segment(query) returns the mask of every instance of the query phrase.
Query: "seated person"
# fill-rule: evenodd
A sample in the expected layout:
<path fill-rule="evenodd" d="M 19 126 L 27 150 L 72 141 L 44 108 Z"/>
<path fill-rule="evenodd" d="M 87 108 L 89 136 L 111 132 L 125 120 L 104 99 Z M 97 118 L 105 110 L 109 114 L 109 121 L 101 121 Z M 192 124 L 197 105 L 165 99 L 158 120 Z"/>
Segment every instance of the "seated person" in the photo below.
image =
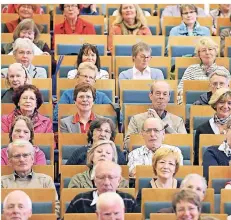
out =
<path fill-rule="evenodd" d="M 206 181 L 203 177 L 198 174 L 191 173 L 193 174 L 187 174 L 189 175 L 185 176 L 181 183 L 180 188 L 181 190 L 185 190 L 189 189 L 195 192 L 199 197 L 201 202 L 203 202 L 207 188 L 207 184 Z M 158 211 L 160 213 L 174 213 L 174 211 L 172 207 L 168 207 L 170 208 L 164 208 Z"/>
<path fill-rule="evenodd" d="M 213 21 L 213 28 L 212 33 L 215 37 L 217 34 L 217 21 L 218 17 L 223 18 L 229 18 L 231 15 L 231 4 L 219 4 L 219 8 L 214 9 L 210 11 L 210 16 L 212 17 Z"/>
<path fill-rule="evenodd" d="M 215 111 L 215 113 L 213 117 L 204 123 L 199 126 L 196 130 L 195 138 L 194 153 L 194 165 L 198 165 L 199 161 L 199 138 L 200 134 L 225 134 L 227 129 L 227 124 L 228 122 L 231 118 L 231 90 L 226 88 L 220 88 L 213 94 L 209 102 L 209 104 Z"/>
<path fill-rule="evenodd" d="M 96 214 L 99 220 L 104 220 L 108 219 L 108 215 L 109 217 L 110 215 L 111 219 L 124 220 L 125 205 L 123 199 L 117 193 L 113 192 L 107 192 L 100 195 L 96 204 Z"/>
<path fill-rule="evenodd" d="M 209 79 L 209 92 L 208 92 L 201 94 L 199 100 L 198 100 L 192 104 L 195 105 L 208 105 L 209 102 L 211 97 L 216 91 L 217 89 L 222 88 L 228 88 L 229 86 L 230 79 L 230 75 L 228 75 L 226 71 L 219 70 L 215 70 L 214 72 L 210 74 Z"/>
<path fill-rule="evenodd" d="M 7 115 L 3 115 L 1 118 L 1 128 L 3 133 L 9 133 L 12 126 L 12 124 L 15 118 L 19 115 L 23 115 L 29 117 L 33 123 L 34 131 L 36 133 L 53 133 L 52 122 L 50 119 L 42 115 L 38 112 L 38 110 L 43 103 L 43 100 L 42 95 L 37 87 L 33 85 L 24 85 L 22 86 L 21 86 L 14 92 L 12 100 L 15 105 L 15 109 L 10 113 Z"/>
<path fill-rule="evenodd" d="M 34 148 L 32 144 L 28 141 L 24 140 L 16 140 L 8 145 L 8 157 L 9 163 L 12 167 L 14 171 L 12 174 L 3 176 L 1 178 L 1 184 L 2 188 L 55 188 L 54 182 L 51 177 L 45 174 L 39 173 L 35 173 L 32 168 L 34 163 Z M 55 211 L 58 218 L 60 211 L 60 206 L 57 193 L 56 194 L 56 198 Z M 18 166 L 19 162 L 21 164 L 26 164 L 23 166 Z"/>
<path fill-rule="evenodd" d="M 69 116 L 61 119 L 60 124 L 60 131 L 63 133 L 87 133 L 88 130 L 90 125 L 90 122 L 97 118 L 103 117 L 101 116 L 94 114 L 92 110 L 95 98 L 96 92 L 95 88 L 93 88 L 90 84 L 83 82 L 84 83 L 79 83 L 75 88 L 74 92 L 74 96 L 75 104 L 77 109 L 77 113 L 74 115 Z"/>
<path fill-rule="evenodd" d="M 128 147 L 129 142 L 130 138 L 130 134 L 136 134 L 141 132 L 142 130 L 142 126 L 145 120 L 146 119 L 152 117 L 156 118 L 160 118 L 164 123 L 165 131 L 167 133 L 181 133 L 185 134 L 187 133 L 185 127 L 183 119 L 177 116 L 166 111 L 166 108 L 168 103 L 170 99 L 170 85 L 166 82 L 162 81 L 158 81 L 153 83 L 150 89 L 149 97 L 152 102 L 152 109 L 148 109 L 148 111 L 146 112 L 135 115 L 131 118 L 129 123 L 127 132 L 124 141 L 124 148 L 127 149 Z"/>
<path fill-rule="evenodd" d="M 179 148 L 177 147 L 164 144 L 163 143 L 165 133 L 164 128 L 164 124 L 161 119 L 157 118 L 149 118 L 144 121 L 144 122 L 142 126 L 142 130 L 141 133 L 143 137 L 145 144 L 144 146 L 135 149 L 130 152 L 128 156 L 129 175 L 132 177 L 136 177 L 136 166 L 139 165 L 155 165 L 151 162 L 155 162 L 153 157 L 156 153 L 157 149 L 164 147 L 164 148 L 168 148 L 171 150 L 166 150 L 165 154 L 170 153 L 168 154 L 174 153 L 169 151 L 173 151 L 178 152 L 174 154 L 178 154 L 179 158 L 174 158 L 176 162 L 175 164 L 179 163 L 183 166 L 183 157 Z M 159 184 L 161 183 L 151 182 L 153 188 L 155 184 Z M 163 152 L 161 151 L 164 155 L 164 149 Z"/>
<path fill-rule="evenodd" d="M 3 202 L 3 219 L 6 220 L 18 219 L 29 220 L 30 217 L 31 219 L 32 213 L 32 202 L 30 198 L 24 191 L 19 190 L 15 190 L 9 193 L 8 193 Z M 17 211 L 15 211 L 15 206 L 17 209 Z"/>
<path fill-rule="evenodd" d="M 55 25 L 54 30 L 54 34 L 69 34 L 88 35 L 94 35 L 96 34 L 94 26 L 90 23 L 81 18 L 79 18 L 80 9 L 80 5 L 78 4 L 60 4 L 59 6 L 61 11 L 62 11 L 65 18 L 64 22 L 59 24 Z"/>
<path fill-rule="evenodd" d="M 98 70 L 96 74 L 96 79 L 109 79 L 109 73 L 106 71 L 102 69 L 101 69 L 99 52 L 98 51 L 97 46 L 90 44 L 86 43 L 88 44 L 83 44 L 83 45 L 78 54 L 77 60 L 76 63 L 76 69 L 68 71 L 67 78 L 72 79 L 76 78 L 76 77 L 78 74 L 78 70 L 77 70 L 80 64 L 84 62 L 91 62 L 96 66 Z"/>
<path fill-rule="evenodd" d="M 221 56 L 224 57 L 225 43 L 225 39 L 226 37 L 230 37 L 231 35 L 231 26 L 230 28 L 226 28 L 221 30 L 220 34 L 221 42 Z M 230 16 L 230 22 L 231 20 L 231 14 Z"/>
<path fill-rule="evenodd" d="M 80 13 L 79 11 L 80 15 L 99 15 L 99 12 L 98 14 L 96 4 L 81 4 Z"/>
<path fill-rule="evenodd" d="M 144 16 L 150 16 L 152 15 L 148 12 L 150 11 L 143 10 L 142 9 Z M 117 8 L 113 13 L 112 16 L 118 16 L 119 12 Z"/>
<path fill-rule="evenodd" d="M 182 16 L 182 21 L 180 25 L 172 28 L 169 35 L 172 36 L 210 36 L 210 32 L 209 28 L 202 26 L 200 26 L 199 21 L 198 23 L 197 18 L 198 10 L 196 6 L 192 4 L 182 4 L 180 8 L 181 18 Z"/>
<path fill-rule="evenodd" d="M 77 174 L 72 177 L 70 182 L 68 186 L 68 188 L 95 188 L 95 185 L 93 177 L 94 175 L 96 165 L 101 161 L 108 161 L 106 160 L 112 161 L 116 163 L 118 163 L 118 157 L 116 148 L 115 143 L 109 140 L 101 140 L 94 142 L 94 143 L 87 153 L 87 166 L 90 168 L 82 173 Z M 122 177 L 121 178 L 121 182 L 120 180 L 119 188 L 128 188 L 129 184 L 128 180 L 127 180 Z"/>
<path fill-rule="evenodd" d="M 231 181 L 230 181 L 226 183 L 225 189 L 231 189 Z"/>
<path fill-rule="evenodd" d="M 5 5 L 2 9 L 2 13 L 17 13 L 18 4 L 9 4 Z M 36 14 L 44 14 L 44 11 L 42 7 L 38 7 L 40 6 L 38 4 L 37 7 L 36 11 L 33 12 Z"/>
<path fill-rule="evenodd" d="M 25 84 L 29 84 L 31 83 L 31 79 L 30 76 L 28 76 L 27 72 L 24 66 L 20 63 L 14 63 L 10 65 L 7 72 L 6 77 L 4 76 L 6 75 L 2 75 L 2 78 L 6 78 L 5 81 L 7 87 L 11 87 L 4 92 L 2 92 L 1 97 L 1 103 L 11 103 L 13 102 L 12 98 L 14 91 Z"/>
<path fill-rule="evenodd" d="M 74 198 L 69 205 L 66 211 L 66 213 L 95 213 L 96 211 L 96 204 L 98 200 L 98 198 L 102 193 L 111 192 L 115 192 L 120 195 L 124 202 L 125 206 L 125 213 L 127 213 L 140 212 L 140 208 L 136 205 L 136 202 L 134 198 L 130 194 L 117 191 L 121 178 L 121 171 L 122 173 L 121 167 L 117 164 L 111 161 L 100 161 L 96 166 L 95 170 L 94 179 L 95 184 L 97 189 L 89 192 L 81 193 L 74 197 Z"/>
<path fill-rule="evenodd" d="M 27 117 L 22 115 L 18 115 L 14 120 L 11 128 L 9 134 L 9 140 L 10 142 L 14 142 L 16 139 L 20 139 L 28 141 L 33 145 L 34 135 L 34 130 L 32 121 Z M 46 160 L 44 152 L 37 146 L 34 146 L 34 165 L 46 165 Z M 8 156 L 7 150 L 8 152 L 8 148 L 2 148 L 1 151 L 1 165 L 9 165 Z"/>
<path fill-rule="evenodd" d="M 77 148 L 73 153 L 66 163 L 66 165 L 86 165 L 87 163 L 87 153 L 91 148 L 94 143 L 100 140 L 110 140 L 114 142 L 116 134 L 116 128 L 113 122 L 110 118 L 98 118 L 91 122 L 89 129 L 87 133 L 87 139 L 88 145 L 81 147 L 77 147 Z M 118 158 L 118 164 L 122 165 L 126 165 L 125 155 L 124 154 L 119 147 L 116 147 Z"/>
<path fill-rule="evenodd" d="M 96 78 L 98 71 L 97 67 L 92 63 L 90 62 L 82 62 L 78 67 L 78 73 L 76 76 L 76 85 L 77 85 L 82 82 L 88 83 L 92 86 L 94 86 Z M 65 91 L 64 91 L 59 101 L 55 107 L 54 112 L 54 121 L 57 121 L 58 119 L 58 105 L 61 104 L 74 104 L 74 89 L 69 89 Z M 95 99 L 94 103 L 97 104 L 111 104 L 112 102 L 105 93 L 98 91 L 96 91 Z"/>
<path fill-rule="evenodd" d="M 201 62 L 200 64 L 194 64 L 189 66 L 185 71 L 181 80 L 178 86 L 178 104 L 182 104 L 183 88 L 183 81 L 186 80 L 208 80 L 209 76 L 214 72 L 218 70 L 220 70 L 229 75 L 230 75 L 229 71 L 224 67 L 222 66 L 218 66 L 216 63 L 216 57 L 218 56 L 219 52 L 219 46 L 211 39 L 207 37 L 202 37 L 198 42 L 195 48 L 195 54 L 200 58 Z"/>
<path fill-rule="evenodd" d="M 212 146 L 207 148 L 203 155 L 203 172 L 204 176 L 208 181 L 209 173 L 209 166 L 229 166 L 231 158 L 231 116 L 230 118 L 226 124 L 226 128 L 223 133 L 224 133 L 226 138 L 220 146 Z"/>
<path fill-rule="evenodd" d="M 147 27 L 147 22 L 141 8 L 136 4 L 121 4 L 118 10 L 118 14 L 115 20 L 112 25 L 109 29 L 108 48 L 109 51 L 112 51 L 112 45 L 113 35 L 152 35 L 152 34 L 148 26 Z"/>
<path fill-rule="evenodd" d="M 17 38 L 13 45 L 13 54 L 16 61 L 17 62 L 22 64 L 25 68 L 28 74 L 31 78 L 47 78 L 47 73 L 45 69 L 41 67 L 35 67 L 32 63 L 32 61 L 34 57 L 34 50 L 33 43 L 27 38 Z M 6 75 L 8 71 L 8 68 L 3 68 L 5 69 L 1 69 L 1 75 Z"/>
<path fill-rule="evenodd" d="M 133 68 L 123 71 L 119 74 L 119 80 L 126 79 L 149 79 L 160 80 L 164 79 L 163 73 L 161 70 L 154 68 L 150 68 L 149 66 L 149 62 L 151 58 L 152 49 L 149 46 L 149 45 L 143 42 L 140 42 L 132 46 L 132 59 L 134 63 L 134 64 Z"/>
<path fill-rule="evenodd" d="M 17 4 L 16 9 L 17 14 L 18 12 L 19 17 L 18 19 L 10 21 L 11 22 L 6 23 L 4 28 L 3 29 L 3 33 L 13 33 L 18 24 L 23 20 L 28 18 L 33 19 L 33 15 L 37 9 L 38 7 L 38 5 L 34 4 Z M 41 25 L 36 24 L 40 32 L 42 33 L 44 29 L 45 28 Z"/>

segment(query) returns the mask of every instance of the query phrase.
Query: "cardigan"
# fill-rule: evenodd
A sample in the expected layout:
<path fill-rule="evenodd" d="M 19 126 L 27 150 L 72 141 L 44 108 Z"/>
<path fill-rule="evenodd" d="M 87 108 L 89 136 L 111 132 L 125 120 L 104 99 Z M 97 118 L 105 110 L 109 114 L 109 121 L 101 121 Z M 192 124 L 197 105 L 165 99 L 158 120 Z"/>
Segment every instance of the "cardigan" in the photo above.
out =
<path fill-rule="evenodd" d="M 212 94 L 211 90 L 210 92 L 208 92 L 201 94 L 198 100 L 193 103 L 193 105 L 209 105 L 208 102 L 209 102 L 212 95 Z"/>
<path fill-rule="evenodd" d="M 12 99 L 14 91 L 13 88 L 11 88 L 7 90 L 1 94 L 1 103 L 13 103 Z"/>

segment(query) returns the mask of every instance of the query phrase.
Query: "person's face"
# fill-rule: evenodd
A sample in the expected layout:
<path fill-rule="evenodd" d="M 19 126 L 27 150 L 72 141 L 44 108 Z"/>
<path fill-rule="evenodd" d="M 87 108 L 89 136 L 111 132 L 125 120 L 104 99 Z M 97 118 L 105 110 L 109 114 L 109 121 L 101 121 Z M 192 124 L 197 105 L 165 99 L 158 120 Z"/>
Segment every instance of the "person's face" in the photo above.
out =
<path fill-rule="evenodd" d="M 171 155 L 167 156 L 166 156 L 157 161 L 155 171 L 156 169 L 157 177 L 158 177 L 162 179 L 169 179 L 173 177 L 175 173 L 176 169 L 176 163 L 175 158 Z"/>
<path fill-rule="evenodd" d="M 197 206 L 194 204 L 190 203 L 186 201 L 180 201 L 180 202 L 176 204 L 176 214 L 177 220 L 198 220 L 200 215 L 200 211 L 199 211 Z"/>
<path fill-rule="evenodd" d="M 93 142 L 95 142 L 99 140 L 110 140 L 112 131 L 111 132 L 111 128 L 109 124 L 110 123 L 104 123 L 99 127 L 101 128 L 95 128 L 93 131 Z"/>
<path fill-rule="evenodd" d="M 33 16 L 33 9 L 32 5 L 26 4 L 22 5 L 21 5 L 18 10 L 19 17 L 23 19 L 30 18 L 34 17 Z"/>
<path fill-rule="evenodd" d="M 154 121 L 150 119 L 146 121 L 144 125 L 144 130 L 142 131 L 142 135 L 145 142 L 146 147 L 154 152 L 154 151 L 160 147 L 163 141 L 165 132 L 164 131 L 161 125 L 155 121 Z"/>
<path fill-rule="evenodd" d="M 226 99 L 222 100 L 221 100 L 217 103 L 216 108 L 217 116 L 220 118 L 227 118 L 231 113 L 231 97 L 227 97 Z"/>
<path fill-rule="evenodd" d="M 212 93 L 212 94 L 216 92 L 217 89 L 224 88 L 228 88 L 229 86 L 229 82 L 226 77 L 215 75 L 210 79 L 210 89 Z"/>
<path fill-rule="evenodd" d="M 213 47 L 206 47 L 204 46 L 200 48 L 199 53 L 198 52 L 199 57 L 204 65 L 208 65 L 214 63 L 217 55 L 216 49 Z"/>
<path fill-rule="evenodd" d="M 79 14 L 79 10 L 77 4 L 64 4 L 64 12 L 63 10 L 64 17 L 66 17 L 68 19 L 73 20 L 71 19 L 76 19 Z"/>
<path fill-rule="evenodd" d="M 88 83 L 93 86 L 94 86 L 95 82 L 96 74 L 94 70 L 87 69 L 83 69 L 83 71 L 82 69 L 78 76 L 78 83 L 79 83 L 83 82 Z"/>
<path fill-rule="evenodd" d="M 31 40 L 33 43 L 35 36 L 35 34 L 33 30 L 31 29 L 27 30 L 21 30 L 19 34 L 19 37 L 22 38 L 27 38 Z"/>
<path fill-rule="evenodd" d="M 99 212 L 97 212 L 98 219 L 101 220 L 124 220 L 124 208 L 121 207 L 120 204 L 116 203 L 114 204 L 108 204 L 102 205 Z"/>
<path fill-rule="evenodd" d="M 136 15 L 136 9 L 134 5 L 132 4 L 123 4 L 121 10 L 122 17 L 126 22 L 126 20 L 135 19 Z"/>
<path fill-rule="evenodd" d="M 27 112 L 32 114 L 37 106 L 37 101 L 36 96 L 33 90 L 27 90 L 23 92 L 19 100 L 19 101 L 18 105 L 21 111 L 23 112 Z"/>
<path fill-rule="evenodd" d="M 114 169 L 114 170 L 109 167 L 105 167 L 101 166 L 100 169 L 96 169 L 94 181 L 98 192 L 100 196 L 101 193 L 110 192 L 116 192 L 117 188 L 118 188 L 121 177 L 119 171 Z"/>
<path fill-rule="evenodd" d="M 22 64 L 23 66 L 28 67 L 30 65 L 32 61 L 34 56 L 33 53 L 32 49 L 26 48 L 18 48 L 15 53 L 15 58 L 17 62 Z"/>
<path fill-rule="evenodd" d="M 170 99 L 170 93 L 169 86 L 167 84 L 163 83 L 158 83 L 160 84 L 156 84 L 152 94 L 151 92 L 149 95 L 150 99 L 152 102 L 153 109 L 157 111 L 163 111 L 165 110 Z"/>
<path fill-rule="evenodd" d="M 91 111 L 94 103 L 93 98 L 92 92 L 89 90 L 86 92 L 79 92 L 76 99 L 76 103 L 77 109 L 81 112 L 87 112 Z"/>
<path fill-rule="evenodd" d="M 20 86 L 24 85 L 26 81 L 26 77 L 25 70 L 20 66 L 15 66 L 8 69 L 8 80 L 11 88 L 16 89 Z"/>
<path fill-rule="evenodd" d="M 134 56 L 133 59 L 136 69 L 140 70 L 144 70 L 148 65 L 149 61 L 150 61 L 151 57 L 150 51 L 139 51 L 135 58 Z"/>
<path fill-rule="evenodd" d="M 201 202 L 202 201 L 204 200 L 205 192 L 206 189 L 204 189 L 204 186 L 200 178 L 194 177 L 192 178 L 191 178 L 186 182 L 182 188 L 183 189 L 190 189 L 194 191 L 200 198 Z"/>
<path fill-rule="evenodd" d="M 231 4 L 220 4 L 219 7 L 220 5 L 220 9 L 222 12 L 226 12 L 226 13 L 230 11 L 231 11 Z"/>
<path fill-rule="evenodd" d="M 92 62 L 94 65 L 96 62 L 97 56 L 96 55 L 93 51 L 92 53 L 92 50 L 88 50 L 87 52 L 83 53 L 82 58 L 82 62 Z"/>
<path fill-rule="evenodd" d="M 16 192 L 14 195 L 10 195 L 7 200 L 6 205 L 3 210 L 3 215 L 5 220 L 17 220 L 15 219 L 22 220 L 27 220 L 31 217 L 32 213 L 28 206 L 26 199 L 21 195 L 17 195 Z"/>
<path fill-rule="evenodd" d="M 27 146 L 20 147 L 14 146 L 13 146 L 11 150 L 11 154 L 9 160 L 9 164 L 12 166 L 13 170 L 19 173 L 25 173 L 30 172 L 33 165 L 34 159 L 31 152 L 29 147 Z"/>
<path fill-rule="evenodd" d="M 195 10 L 193 9 L 191 9 L 187 7 L 183 10 L 182 14 L 182 18 L 183 22 L 187 25 L 185 26 L 192 25 L 196 22 L 197 18 L 197 15 Z"/>
<path fill-rule="evenodd" d="M 31 137 L 31 133 L 24 120 L 21 119 L 17 121 L 14 126 L 12 134 L 12 139 L 13 141 L 17 139 L 21 139 L 29 141 Z"/>
<path fill-rule="evenodd" d="M 95 149 L 93 157 L 93 164 L 95 165 L 98 163 L 96 162 L 108 160 L 112 161 L 114 155 L 113 154 L 112 146 L 109 144 L 104 144 L 102 145 L 101 145 Z"/>

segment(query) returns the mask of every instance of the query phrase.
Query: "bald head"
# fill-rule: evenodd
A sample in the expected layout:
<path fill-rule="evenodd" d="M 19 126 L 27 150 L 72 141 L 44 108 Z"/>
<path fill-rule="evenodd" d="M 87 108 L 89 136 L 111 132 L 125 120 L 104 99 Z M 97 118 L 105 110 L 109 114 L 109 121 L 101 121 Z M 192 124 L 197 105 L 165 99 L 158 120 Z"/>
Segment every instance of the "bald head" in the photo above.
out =
<path fill-rule="evenodd" d="M 9 64 L 8 72 L 10 72 L 15 71 L 13 72 L 23 71 L 25 75 L 25 71 L 21 63 L 14 63 L 10 65 Z"/>
<path fill-rule="evenodd" d="M 32 214 L 32 203 L 30 197 L 24 192 L 20 190 L 16 190 L 11 192 L 5 197 L 3 204 L 3 215 L 5 220 L 9 220 L 16 219 L 26 220 L 30 218 Z"/>
<path fill-rule="evenodd" d="M 158 127 L 161 131 L 164 127 L 164 124 L 161 119 L 157 118 L 147 118 L 144 122 L 142 126 L 142 130 L 145 130 L 146 126 L 146 125 L 151 123 L 152 124 L 158 125 Z"/>
<path fill-rule="evenodd" d="M 167 82 L 163 81 L 156 81 L 151 85 L 151 90 L 150 91 L 152 94 L 154 90 L 158 90 L 160 88 L 164 88 L 165 90 L 170 92 L 170 88 L 171 89 L 169 84 Z"/>
<path fill-rule="evenodd" d="M 121 167 L 117 164 L 115 162 L 109 161 L 102 161 L 98 162 L 95 168 L 95 175 L 96 175 L 102 171 L 105 172 L 109 172 L 107 171 L 113 170 L 114 172 L 119 174 L 120 176 L 121 174 Z"/>

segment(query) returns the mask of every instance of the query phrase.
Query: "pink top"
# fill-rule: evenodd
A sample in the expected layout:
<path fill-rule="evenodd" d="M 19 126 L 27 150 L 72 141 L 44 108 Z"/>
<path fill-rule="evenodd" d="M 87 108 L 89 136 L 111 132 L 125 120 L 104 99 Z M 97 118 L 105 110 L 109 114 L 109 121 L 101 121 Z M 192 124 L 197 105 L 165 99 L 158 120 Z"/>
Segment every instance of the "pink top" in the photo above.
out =
<path fill-rule="evenodd" d="M 44 152 L 37 146 L 34 146 L 35 153 L 34 156 L 34 165 L 46 165 L 46 160 Z M 3 148 L 2 150 L 1 148 L 1 165 L 8 165 L 8 159 L 7 148 Z"/>

